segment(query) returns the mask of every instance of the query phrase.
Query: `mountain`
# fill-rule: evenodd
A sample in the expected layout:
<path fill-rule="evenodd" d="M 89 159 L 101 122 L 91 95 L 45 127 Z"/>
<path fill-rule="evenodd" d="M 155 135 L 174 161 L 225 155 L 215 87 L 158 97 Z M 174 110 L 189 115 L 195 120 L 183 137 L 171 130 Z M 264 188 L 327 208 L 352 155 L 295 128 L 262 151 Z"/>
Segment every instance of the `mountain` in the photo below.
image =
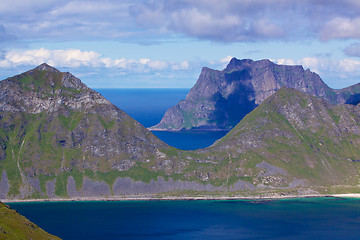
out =
<path fill-rule="evenodd" d="M 215 197 L 230 196 L 259 197 L 358 192 L 360 152 L 360 106 L 347 104 L 335 105 L 326 100 L 289 88 L 283 87 L 266 99 L 237 124 L 228 134 L 210 147 L 194 151 L 182 151 L 169 146 L 158 139 L 148 130 L 104 98 L 98 93 L 90 89 L 70 73 L 61 72 L 45 64 L 34 69 L 0 82 L 0 199 L 99 199 L 153 197 L 192 197 L 196 196 Z"/>
<path fill-rule="evenodd" d="M 150 128 L 152 130 L 170 130 L 193 129 L 232 129 L 243 117 L 254 109 L 266 99 L 283 86 L 301 91 L 327 100 L 334 104 L 339 104 L 343 103 L 356 104 L 360 102 L 360 84 L 355 85 L 341 90 L 334 90 L 327 86 L 318 75 L 308 70 L 304 70 L 302 66 L 296 66 L 278 65 L 268 60 L 255 61 L 247 59 L 239 60 L 234 57 L 223 71 L 214 70 L 207 68 L 203 68 L 197 82 L 187 95 L 186 99 L 167 110 L 160 123 Z"/>
<path fill-rule="evenodd" d="M 5 204 L 0 202 L 0 238 L 9 240 L 14 239 L 20 240 L 21 239 L 41 239 L 45 240 L 60 239 L 49 234 L 27 219 Z"/>
<path fill-rule="evenodd" d="M 203 151 L 211 152 L 227 156 L 234 162 L 228 169 L 237 169 L 231 174 L 241 176 L 241 172 L 247 172 L 246 176 L 257 177 L 256 181 L 264 181 L 258 176 L 265 176 L 270 171 L 284 177 L 281 181 L 287 182 L 290 175 L 293 179 L 304 179 L 307 184 L 313 188 L 320 186 L 327 186 L 336 189 L 345 189 L 357 186 L 359 180 L 360 144 L 360 105 L 334 105 L 325 100 L 289 88 L 283 87 L 266 100 L 262 104 L 249 114 L 223 138 L 219 140 L 210 148 Z M 256 172 L 256 165 L 260 168 L 261 164 L 265 172 Z M 249 166 L 255 166 L 255 168 L 249 168 Z"/>
<path fill-rule="evenodd" d="M 72 74 L 61 72 L 45 63 L 34 69 L 19 75 L 7 79 L 0 82 L 0 160 L 2 196 L 12 196 L 16 198 L 22 198 L 46 194 L 46 185 L 55 188 L 55 192 L 61 195 L 61 191 L 66 191 L 66 186 L 62 185 L 61 176 L 66 175 L 70 172 L 87 173 L 99 172 L 99 175 L 111 171 L 126 171 L 135 165 L 159 159 L 159 148 L 170 148 L 145 128 L 96 92 L 90 89 Z M 56 181 L 47 181 L 58 177 L 57 188 L 53 186 Z"/>

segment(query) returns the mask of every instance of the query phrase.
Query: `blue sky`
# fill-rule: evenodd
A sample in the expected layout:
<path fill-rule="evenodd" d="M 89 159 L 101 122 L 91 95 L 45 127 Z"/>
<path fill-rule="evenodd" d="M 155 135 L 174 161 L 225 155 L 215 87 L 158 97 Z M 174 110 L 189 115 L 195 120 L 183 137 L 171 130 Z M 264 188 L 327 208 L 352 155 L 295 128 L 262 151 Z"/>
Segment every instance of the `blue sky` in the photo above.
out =
<path fill-rule="evenodd" d="M 75 0 L 0 0 L 0 78 L 4 79 L 32 68 L 42 63 L 46 62 L 62 71 L 70 71 L 92 88 L 147 88 L 152 87 L 189 88 L 194 85 L 203 66 L 222 70 L 231 58 L 269 59 L 279 64 L 298 64 L 319 74 L 326 83 L 334 88 L 341 88 L 360 82 L 360 1 L 356 0 L 333 1 L 329 0 L 183 0 L 121 0 L 87 1 Z"/>

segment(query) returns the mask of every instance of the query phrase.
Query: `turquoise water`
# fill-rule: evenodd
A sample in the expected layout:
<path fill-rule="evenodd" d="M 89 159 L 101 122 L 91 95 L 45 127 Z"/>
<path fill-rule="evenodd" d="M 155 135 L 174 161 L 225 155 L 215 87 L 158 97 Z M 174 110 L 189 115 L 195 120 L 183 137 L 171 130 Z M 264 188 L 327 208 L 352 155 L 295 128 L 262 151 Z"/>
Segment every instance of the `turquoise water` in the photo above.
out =
<path fill-rule="evenodd" d="M 164 201 L 85 202 L 55 202 L 33 203 L 13 203 L 9 205 L 49 232 L 65 239 L 134 239 L 138 240 L 153 239 L 161 240 L 166 239 L 278 239 L 360 239 L 360 200 L 352 199 L 307 199 L 264 201 Z"/>
<path fill-rule="evenodd" d="M 180 101 L 186 98 L 189 89 L 95 89 L 111 102 L 118 107 L 123 110 L 146 127 L 150 127 L 159 123 L 166 110 L 178 103 Z M 191 150 L 208 147 L 216 141 L 225 135 L 229 131 L 214 131 L 199 130 L 195 131 L 184 131 L 174 132 L 152 131 L 156 136 L 165 142 L 174 147 L 185 150 Z"/>

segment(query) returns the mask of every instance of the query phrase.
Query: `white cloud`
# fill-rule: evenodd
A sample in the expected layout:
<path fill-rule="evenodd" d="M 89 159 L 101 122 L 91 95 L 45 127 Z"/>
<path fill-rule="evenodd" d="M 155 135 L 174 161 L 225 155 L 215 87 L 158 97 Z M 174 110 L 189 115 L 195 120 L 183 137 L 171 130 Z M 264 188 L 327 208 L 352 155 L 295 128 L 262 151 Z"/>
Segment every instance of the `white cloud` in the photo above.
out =
<path fill-rule="evenodd" d="M 171 15 L 171 19 L 170 28 L 178 31 L 183 32 L 192 36 L 205 37 L 210 37 L 214 38 L 225 39 L 229 37 L 234 37 L 238 31 L 238 29 L 241 29 L 243 23 L 241 19 L 237 16 L 233 15 L 221 16 L 215 16 L 210 12 L 206 11 L 202 11 L 196 8 L 192 8 L 173 12 Z M 219 32 L 227 32 L 227 34 L 222 36 L 219 35 Z"/>
<path fill-rule="evenodd" d="M 188 61 L 183 61 L 179 63 L 175 63 L 172 65 L 172 69 L 175 70 L 185 70 L 189 69 L 190 65 Z"/>
<path fill-rule="evenodd" d="M 325 0 L 231 0 L 218 1 L 214 0 L 132 0 L 106 0 L 102 1 L 86 0 L 0 0 L 0 6 L 1 24 L 20 39 L 25 41 L 38 39 L 47 40 L 86 40 L 90 38 L 105 39 L 119 39 L 134 42 L 146 41 L 150 36 L 154 42 L 163 39 L 164 35 L 171 37 L 175 34 L 185 36 L 223 42 L 256 41 L 260 40 L 264 41 L 276 39 L 284 40 L 319 39 L 325 40 L 342 38 L 360 38 L 360 17 L 360 3 L 356 0 L 331 1 Z"/>
<path fill-rule="evenodd" d="M 325 58 L 310 57 L 306 57 L 298 60 L 286 59 L 282 59 L 274 60 L 272 61 L 278 64 L 293 65 L 302 65 L 305 69 L 307 68 L 316 73 L 320 75 L 324 80 L 329 78 L 328 84 L 335 88 L 342 87 L 352 84 L 358 83 L 360 79 L 360 61 L 346 58 L 337 60 Z"/>
<path fill-rule="evenodd" d="M 50 50 L 42 48 L 40 49 L 31 50 L 25 51 L 10 51 L 5 54 L 4 58 L 1 63 L 3 67 L 7 65 L 9 67 L 23 65 L 38 65 L 44 62 L 48 63 L 55 66 L 73 67 L 88 66 L 94 66 L 98 65 L 97 59 L 100 57 L 100 54 L 92 51 L 81 51 L 76 49 L 60 50 Z"/>
<path fill-rule="evenodd" d="M 276 24 L 275 23 L 271 23 L 269 20 L 265 19 L 260 19 L 262 20 L 255 21 L 254 25 L 254 29 L 256 33 L 260 36 L 267 37 L 279 37 L 283 35 L 284 34 L 283 29 Z"/>
<path fill-rule="evenodd" d="M 321 37 L 323 40 L 336 39 L 337 39 L 360 38 L 360 17 L 354 19 L 341 17 L 337 17 L 326 23 L 324 27 L 321 32 Z"/>
<path fill-rule="evenodd" d="M 137 60 L 123 58 L 113 59 L 105 57 L 98 53 L 93 51 L 82 51 L 78 49 L 56 50 L 52 50 L 41 48 L 37 49 L 24 51 L 10 51 L 3 54 L 3 58 L 0 62 L 0 67 L 4 68 L 8 68 L 22 66 L 35 66 L 45 62 L 53 66 L 57 67 L 76 68 L 80 67 L 99 68 L 106 68 L 117 69 L 125 71 L 142 72 L 170 70 L 185 70 L 189 68 L 189 64 L 187 60 L 181 62 L 171 61 L 155 60 L 142 58 Z"/>
<path fill-rule="evenodd" d="M 220 58 L 220 63 L 229 63 L 230 61 L 233 57 L 234 56 L 227 56 L 225 57 L 221 59 Z"/>
<path fill-rule="evenodd" d="M 354 57 L 360 57 L 360 43 L 354 43 L 344 49 L 344 53 L 349 56 Z"/>

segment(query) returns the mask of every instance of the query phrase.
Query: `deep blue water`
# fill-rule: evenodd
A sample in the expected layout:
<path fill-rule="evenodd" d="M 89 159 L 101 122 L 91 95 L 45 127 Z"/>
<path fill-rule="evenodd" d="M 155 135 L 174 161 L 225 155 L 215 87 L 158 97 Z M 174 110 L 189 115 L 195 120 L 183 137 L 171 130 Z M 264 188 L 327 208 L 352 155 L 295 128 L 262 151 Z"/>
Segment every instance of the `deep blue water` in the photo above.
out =
<path fill-rule="evenodd" d="M 116 106 L 123 110 L 146 127 L 150 127 L 159 123 L 166 110 L 185 98 L 190 89 L 95 89 Z M 215 131 L 198 130 L 194 131 L 165 132 L 161 131 L 152 131 L 159 138 L 170 145 L 183 150 L 191 150 L 208 147 L 227 133 L 227 131 Z"/>
<path fill-rule="evenodd" d="M 160 240 L 175 239 L 284 239 L 360 239 L 360 200 L 352 199 L 308 199 L 265 201 L 156 201 L 92 202 L 55 202 L 33 203 L 13 203 L 9 205 L 49 232 L 65 239 L 134 239 L 138 240 L 153 239 Z"/>

